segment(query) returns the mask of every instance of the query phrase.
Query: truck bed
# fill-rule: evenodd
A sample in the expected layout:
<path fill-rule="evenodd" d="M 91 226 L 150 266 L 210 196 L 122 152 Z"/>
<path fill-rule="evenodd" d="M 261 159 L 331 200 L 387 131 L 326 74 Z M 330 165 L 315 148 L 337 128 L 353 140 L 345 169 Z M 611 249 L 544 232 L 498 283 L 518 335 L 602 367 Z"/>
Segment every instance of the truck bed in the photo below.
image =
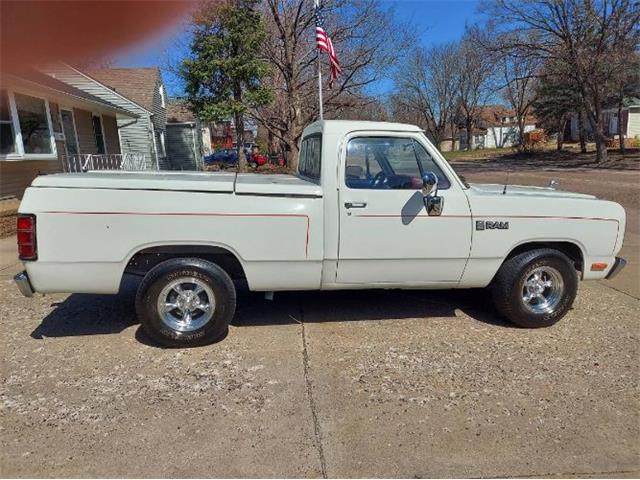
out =
<path fill-rule="evenodd" d="M 217 172 L 213 173 L 203 172 L 123 172 L 111 171 L 97 172 L 69 173 L 38 176 L 33 182 L 32 187 L 41 188 L 68 188 L 91 189 L 172 191 L 224 193 L 235 193 L 242 195 L 289 196 L 318 197 L 323 196 L 321 186 L 292 175 L 241 174 Z"/>

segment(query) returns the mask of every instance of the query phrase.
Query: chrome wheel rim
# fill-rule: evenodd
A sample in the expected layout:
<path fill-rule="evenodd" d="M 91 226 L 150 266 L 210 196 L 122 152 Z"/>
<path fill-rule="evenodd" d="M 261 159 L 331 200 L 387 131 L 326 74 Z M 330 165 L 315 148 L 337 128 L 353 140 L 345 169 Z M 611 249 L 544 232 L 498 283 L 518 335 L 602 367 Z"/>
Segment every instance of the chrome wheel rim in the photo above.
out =
<path fill-rule="evenodd" d="M 212 288 L 201 280 L 194 277 L 183 277 L 168 284 L 161 292 L 158 298 L 157 307 L 162 322 L 171 329 L 180 332 L 190 332 L 201 328 L 210 321 L 215 310 L 215 297 Z"/>
<path fill-rule="evenodd" d="M 533 313 L 538 314 L 550 313 L 554 312 L 561 300 L 564 292 L 564 283 L 561 274 L 554 268 L 547 266 L 537 267 L 525 275 L 521 290 L 522 294 L 522 301 L 526 309 Z"/>

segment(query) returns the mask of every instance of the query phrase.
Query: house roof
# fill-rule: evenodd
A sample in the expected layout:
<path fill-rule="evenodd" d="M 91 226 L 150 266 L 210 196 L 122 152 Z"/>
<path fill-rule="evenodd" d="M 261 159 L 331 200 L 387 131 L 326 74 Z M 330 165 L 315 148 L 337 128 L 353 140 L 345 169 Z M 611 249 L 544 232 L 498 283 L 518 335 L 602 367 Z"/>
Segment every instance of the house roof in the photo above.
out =
<path fill-rule="evenodd" d="M 623 102 L 624 107 L 635 107 L 640 106 L 640 98 L 636 97 L 624 97 Z"/>
<path fill-rule="evenodd" d="M 148 68 L 116 68 L 94 69 L 82 70 L 86 74 L 120 94 L 128 98 L 148 110 L 153 112 L 153 101 L 155 93 L 155 87 L 160 73 L 158 67 L 152 67 Z"/>
<path fill-rule="evenodd" d="M 501 126 L 517 123 L 515 111 L 502 105 L 489 105 L 487 106 L 480 107 L 479 114 L 480 121 L 478 122 L 480 126 L 484 127 Z M 533 124 L 537 123 L 537 119 L 532 115 L 528 115 L 525 120 L 525 124 Z"/>
<path fill-rule="evenodd" d="M 169 99 L 167 107 L 167 123 L 179 123 L 194 122 L 196 121 L 196 117 L 194 113 L 188 106 L 185 100 L 178 98 Z"/>
<path fill-rule="evenodd" d="M 34 87 L 39 89 L 43 89 L 54 94 L 69 98 L 73 98 L 77 101 L 84 104 L 90 104 L 99 108 L 130 117 L 136 117 L 133 114 L 109 102 L 74 87 L 57 79 L 33 69 L 24 69 L 18 72 L 8 72 L 3 76 L 12 78 L 14 82 L 25 85 L 30 84 Z"/>

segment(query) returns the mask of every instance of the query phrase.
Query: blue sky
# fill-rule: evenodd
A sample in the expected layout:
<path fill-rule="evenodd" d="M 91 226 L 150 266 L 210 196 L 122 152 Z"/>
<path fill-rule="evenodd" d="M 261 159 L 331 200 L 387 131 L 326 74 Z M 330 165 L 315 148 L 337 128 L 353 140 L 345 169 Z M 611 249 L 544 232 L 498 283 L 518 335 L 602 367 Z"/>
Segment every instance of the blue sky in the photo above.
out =
<path fill-rule="evenodd" d="M 416 27 L 416 35 L 424 45 L 431 45 L 459 39 L 464 32 L 465 24 L 475 23 L 479 18 L 477 11 L 479 0 L 382 0 L 383 6 L 389 6 L 395 9 L 395 13 L 399 20 L 410 23 Z M 113 59 L 116 66 L 140 67 L 159 66 L 163 69 L 163 75 L 169 94 L 173 96 L 182 95 L 182 89 L 179 81 L 173 77 L 167 67 L 187 52 L 189 38 L 185 31 L 185 24 L 179 24 L 143 45 L 137 46 L 134 50 Z M 383 95 L 391 86 L 391 82 L 382 80 L 372 88 L 372 92 Z"/>

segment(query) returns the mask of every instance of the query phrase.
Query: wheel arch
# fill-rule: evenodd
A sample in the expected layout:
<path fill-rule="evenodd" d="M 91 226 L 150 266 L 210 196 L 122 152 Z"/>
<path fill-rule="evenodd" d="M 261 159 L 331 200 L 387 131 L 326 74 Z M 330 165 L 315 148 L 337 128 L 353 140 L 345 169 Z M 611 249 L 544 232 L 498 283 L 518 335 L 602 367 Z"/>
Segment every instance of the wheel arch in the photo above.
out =
<path fill-rule="evenodd" d="M 123 274 L 145 275 L 150 270 L 161 262 L 174 258 L 194 257 L 210 261 L 221 268 L 235 281 L 247 281 L 246 270 L 241 257 L 233 250 L 227 246 L 206 244 L 192 244 L 157 244 L 141 246 L 131 252 L 127 259 Z"/>
<path fill-rule="evenodd" d="M 584 274 L 584 267 L 585 255 L 584 248 L 577 242 L 569 240 L 535 240 L 531 241 L 526 241 L 516 245 L 512 248 L 506 256 L 503 262 L 519 254 L 529 251 L 544 248 L 554 249 L 563 253 L 573 262 L 574 266 L 581 276 Z"/>

